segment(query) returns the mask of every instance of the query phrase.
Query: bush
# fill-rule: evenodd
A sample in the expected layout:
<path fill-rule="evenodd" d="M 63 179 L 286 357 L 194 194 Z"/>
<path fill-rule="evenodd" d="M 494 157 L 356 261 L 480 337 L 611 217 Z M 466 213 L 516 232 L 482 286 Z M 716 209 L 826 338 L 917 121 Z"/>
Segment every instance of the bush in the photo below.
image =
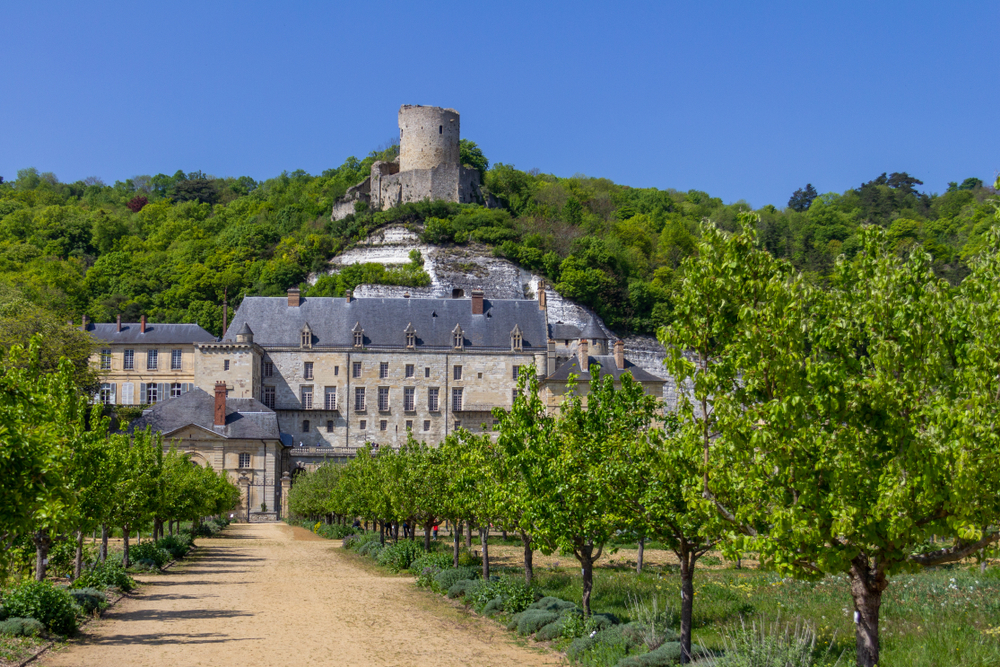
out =
<path fill-rule="evenodd" d="M 66 589 L 54 587 L 51 583 L 30 581 L 16 587 L 6 594 L 4 601 L 5 612 L 11 617 L 34 618 L 41 622 L 48 630 L 63 635 L 73 634 L 77 627 L 77 607 L 70 593 Z"/>
<path fill-rule="evenodd" d="M 73 598 L 76 604 L 86 613 L 92 613 L 100 610 L 106 607 L 107 603 L 107 598 L 105 594 L 91 587 L 70 590 L 70 594 Z"/>
<path fill-rule="evenodd" d="M 618 662 L 614 667 L 666 667 L 679 664 L 681 655 L 681 644 L 677 642 L 667 642 L 656 649 L 644 654 L 625 657 Z M 702 648 L 692 643 L 692 659 L 697 659 L 707 654 Z"/>
<path fill-rule="evenodd" d="M 567 614 L 561 616 L 554 621 L 537 630 L 535 634 L 535 639 L 539 641 L 549 641 L 563 637 L 567 633 L 566 626 L 576 616 L 572 614 Z"/>
<path fill-rule="evenodd" d="M 435 576 L 444 570 L 449 568 L 451 562 L 451 558 L 448 554 L 442 553 L 425 553 L 414 560 L 410 565 L 408 569 L 412 572 L 417 574 L 417 585 L 423 587 L 429 587 L 433 586 Z"/>
<path fill-rule="evenodd" d="M 567 655 L 571 662 L 587 665 L 601 666 L 614 665 L 628 654 L 642 645 L 633 633 L 623 632 L 622 626 L 614 626 L 576 639 L 568 646 Z"/>
<path fill-rule="evenodd" d="M 833 645 L 829 645 L 821 659 L 817 661 L 818 648 L 815 630 L 805 622 L 800 621 L 793 624 L 785 624 L 778 619 L 772 622 L 764 620 L 756 620 L 747 625 L 743 623 L 735 630 L 723 631 L 724 655 L 715 662 L 720 667 L 811 667 L 817 664 L 826 664 L 837 655 L 832 653 Z"/>
<path fill-rule="evenodd" d="M 377 555 L 376 560 L 379 565 L 386 567 L 393 572 L 398 572 L 408 569 L 411 563 L 417 559 L 422 553 L 422 549 L 415 541 L 405 540 L 401 540 L 395 544 L 382 549 Z"/>
<path fill-rule="evenodd" d="M 80 577 L 72 583 L 71 587 L 76 589 L 85 588 L 93 588 L 101 590 L 111 587 L 117 588 L 123 592 L 130 592 L 136 587 L 136 583 L 127 573 L 119 562 L 109 560 L 104 563 L 95 563 L 82 573 Z"/>
<path fill-rule="evenodd" d="M 503 599 L 500 597 L 496 597 L 485 604 L 482 609 L 481 613 L 489 617 L 494 616 L 504 611 L 503 604 Z"/>
<path fill-rule="evenodd" d="M 459 581 L 466 580 L 472 580 L 476 578 L 477 574 L 476 570 L 466 567 L 444 569 L 434 576 L 432 587 L 439 592 L 447 592 L 453 584 Z"/>
<path fill-rule="evenodd" d="M 553 596 L 546 596 L 529 605 L 526 609 L 536 609 L 548 611 L 554 611 L 561 612 L 565 610 L 577 608 L 576 604 Z"/>
<path fill-rule="evenodd" d="M 178 560 L 183 558 L 193 546 L 193 539 L 188 533 L 182 533 L 175 536 L 166 536 L 160 539 L 155 542 L 156 547 L 167 551 L 173 560 Z"/>
<path fill-rule="evenodd" d="M 342 539 L 354 534 L 359 530 L 348 525 L 338 524 L 327 524 L 318 522 L 312 526 L 307 526 L 316 534 L 327 539 Z"/>
<path fill-rule="evenodd" d="M 476 583 L 474 580 L 459 580 L 450 587 L 448 589 L 446 594 L 448 598 L 455 599 L 463 596 L 469 587 Z"/>
<path fill-rule="evenodd" d="M 559 614 L 556 612 L 537 610 L 528 610 L 519 615 L 516 628 L 519 635 L 526 635 L 533 634 L 545 626 L 556 621 L 560 618 Z"/>
<path fill-rule="evenodd" d="M 173 558 L 171 552 L 161 547 L 156 543 L 149 541 L 130 547 L 130 559 L 139 565 L 145 561 L 152 564 L 155 569 L 159 569 Z"/>
<path fill-rule="evenodd" d="M 474 567 L 479 568 L 482 564 L 481 557 L 474 556 L 467 551 L 462 551 L 459 556 L 459 567 Z"/>
<path fill-rule="evenodd" d="M 40 622 L 33 618 L 25 618 L 15 617 L 0 622 L 0 635 L 15 636 L 36 636 L 40 634 L 45 630 L 45 626 Z"/>
<path fill-rule="evenodd" d="M 524 610 L 535 601 L 534 592 L 519 578 L 505 576 L 487 581 L 482 581 L 473 589 L 467 591 L 466 599 L 476 611 L 482 613 L 487 605 L 496 598 L 500 598 L 502 610 L 512 613 L 518 613 Z"/>

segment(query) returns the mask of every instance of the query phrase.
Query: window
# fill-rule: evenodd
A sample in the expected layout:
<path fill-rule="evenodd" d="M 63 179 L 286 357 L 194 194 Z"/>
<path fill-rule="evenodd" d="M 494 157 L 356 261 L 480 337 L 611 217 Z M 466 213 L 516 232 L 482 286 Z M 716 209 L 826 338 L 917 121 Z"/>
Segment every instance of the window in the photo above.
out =
<path fill-rule="evenodd" d="M 355 411 L 365 411 L 365 387 L 355 387 Z"/>
<path fill-rule="evenodd" d="M 515 327 L 511 332 L 511 351 L 521 351 L 523 346 L 523 336 L 521 331 L 518 325 L 515 325 Z"/>
<path fill-rule="evenodd" d="M 460 421 L 455 421 L 454 424 L 454 430 L 458 430 L 461 428 L 462 422 Z"/>
<path fill-rule="evenodd" d="M 263 402 L 265 406 L 271 409 L 275 409 L 275 387 L 271 386 L 263 386 Z"/>
<path fill-rule="evenodd" d="M 364 341 L 364 330 L 360 327 L 360 323 L 357 323 L 353 330 L 353 335 L 354 347 L 359 348 L 363 347 Z"/>
<path fill-rule="evenodd" d="M 154 383 L 150 383 L 146 385 L 146 404 L 155 404 L 159 399 L 158 384 Z"/>
<path fill-rule="evenodd" d="M 463 388 L 452 388 L 452 411 L 462 411 L 462 404 Z"/>
<path fill-rule="evenodd" d="M 430 430 L 430 424 L 431 424 L 430 420 L 424 420 L 423 425 L 423 430 L 426 432 Z"/>
<path fill-rule="evenodd" d="M 152 349 L 147 351 L 147 370 L 156 370 L 158 365 L 158 350 Z"/>
<path fill-rule="evenodd" d="M 225 371 L 229 371 L 230 369 L 230 360 L 226 359 L 225 361 L 224 359 L 224 366 L 223 370 Z"/>
<path fill-rule="evenodd" d="M 366 430 L 367 423 L 366 420 L 360 420 L 359 425 L 359 430 Z"/>
<path fill-rule="evenodd" d="M 170 386 L 170 397 L 172 398 L 181 397 L 183 387 L 181 383 L 172 383 Z"/>
<path fill-rule="evenodd" d="M 415 348 L 416 340 L 416 334 L 414 329 L 412 323 L 409 323 L 404 331 L 406 343 L 406 347 L 410 349 Z"/>
<path fill-rule="evenodd" d="M 301 333 L 301 340 L 300 338 L 301 347 L 306 348 L 311 348 L 312 336 L 311 332 L 308 328 L 304 328 Z"/>
<path fill-rule="evenodd" d="M 303 377 L 306 379 L 313 379 L 313 362 L 304 362 L 303 373 Z"/>
<path fill-rule="evenodd" d="M 339 376 L 339 366 L 335 366 L 334 369 L 334 376 Z"/>
<path fill-rule="evenodd" d="M 379 425 L 379 430 L 382 431 L 386 431 L 387 429 L 387 420 L 382 419 L 384 420 L 380 420 Z"/>
<path fill-rule="evenodd" d="M 361 362 L 353 362 L 352 373 L 352 378 L 360 378 L 362 374 L 362 366 Z"/>
<path fill-rule="evenodd" d="M 453 366 L 453 380 L 462 380 L 462 366 L 458 365 Z"/>
<path fill-rule="evenodd" d="M 478 372 L 477 375 L 477 379 L 482 379 L 483 376 L 482 372 Z"/>
<path fill-rule="evenodd" d="M 413 364 L 407 364 L 405 367 L 405 378 L 410 379 L 414 378 L 414 373 L 415 369 Z"/>
<path fill-rule="evenodd" d="M 518 379 L 520 367 L 519 365 L 513 365 L 512 368 L 512 379 L 516 381 Z"/>
<path fill-rule="evenodd" d="M 518 395 L 518 391 L 516 388 L 511 390 L 511 405 L 513 406 L 516 402 L 516 400 Z"/>
<path fill-rule="evenodd" d="M 171 353 L 171 370 L 181 370 L 182 366 L 182 349 L 174 349 Z"/>
<path fill-rule="evenodd" d="M 262 367 L 263 377 L 272 377 L 274 370 L 274 366 L 273 362 L 269 361 L 264 361 Z"/>
<path fill-rule="evenodd" d="M 460 326 L 456 324 L 456 326 L 452 333 L 453 343 L 453 347 L 456 349 L 462 349 L 464 344 L 464 335 L 462 330 Z"/>
<path fill-rule="evenodd" d="M 134 370 L 134 350 L 129 349 L 124 350 L 123 365 L 124 370 Z"/>
<path fill-rule="evenodd" d="M 249 468 L 251 464 L 251 457 L 249 453 L 240 453 L 239 455 L 238 468 Z"/>
<path fill-rule="evenodd" d="M 102 349 L 100 353 L 100 370 L 110 370 L 111 368 L 112 351 L 109 349 Z"/>
<path fill-rule="evenodd" d="M 313 386 L 305 386 L 300 389 L 302 409 L 309 410 L 313 408 Z"/>
<path fill-rule="evenodd" d="M 424 372 L 424 376 L 425 378 L 429 378 L 430 376 L 430 369 L 429 367 L 425 367 Z"/>
<path fill-rule="evenodd" d="M 326 432 L 331 434 L 334 430 L 334 421 L 332 420 L 327 420 L 326 425 Z"/>
<path fill-rule="evenodd" d="M 405 387 L 404 390 L 404 411 L 410 412 L 414 411 L 415 407 L 415 388 L 411 387 Z"/>
<path fill-rule="evenodd" d="M 413 421 L 411 420 L 406 420 L 405 425 L 405 427 L 407 431 L 411 431 L 413 427 Z"/>
<path fill-rule="evenodd" d="M 325 396 L 324 405 L 326 410 L 337 410 L 337 398 L 336 387 L 325 387 Z"/>
<path fill-rule="evenodd" d="M 308 420 L 303 420 L 302 425 L 302 432 L 304 433 L 308 433 L 310 429 L 310 421 Z"/>
<path fill-rule="evenodd" d="M 103 404 L 114 404 L 114 385 L 109 383 L 102 383 L 100 388 L 99 397 L 99 401 Z"/>
<path fill-rule="evenodd" d="M 443 134 L 443 125 L 439 125 L 439 135 L 442 134 Z"/>
<path fill-rule="evenodd" d="M 378 407 L 379 411 L 384 412 L 389 411 L 389 387 L 378 387 Z"/>
<path fill-rule="evenodd" d="M 497 430 L 499 426 L 499 420 L 495 419 L 493 421 L 492 419 L 492 424 L 493 430 Z"/>
<path fill-rule="evenodd" d="M 428 388 L 428 410 L 432 412 L 437 412 L 439 409 L 439 388 Z"/>
<path fill-rule="evenodd" d="M 379 378 L 384 379 L 388 377 L 388 372 L 389 364 L 386 362 L 381 362 L 379 369 Z"/>

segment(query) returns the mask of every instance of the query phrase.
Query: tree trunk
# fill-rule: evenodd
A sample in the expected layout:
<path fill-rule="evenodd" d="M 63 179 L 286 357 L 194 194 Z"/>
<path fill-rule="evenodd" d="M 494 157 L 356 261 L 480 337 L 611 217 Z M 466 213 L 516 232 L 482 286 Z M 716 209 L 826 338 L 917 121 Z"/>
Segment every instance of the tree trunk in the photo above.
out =
<path fill-rule="evenodd" d="M 489 536 L 489 524 L 487 523 L 484 527 L 480 528 L 480 534 L 482 550 L 482 576 L 484 581 L 489 581 L 489 576 L 490 572 L 489 565 L 488 542 Z"/>
<path fill-rule="evenodd" d="M 454 545 L 453 550 L 453 567 L 459 567 L 460 546 L 461 540 L 461 531 L 456 529 L 454 524 L 452 528 L 453 541 Z"/>
<path fill-rule="evenodd" d="M 636 571 L 638 575 L 642 573 L 644 554 L 644 548 L 645 538 L 643 535 L 638 542 L 637 556 Z"/>
<path fill-rule="evenodd" d="M 508 538 L 506 529 L 504 528 L 502 531 L 501 537 L 503 541 L 506 541 Z"/>
<path fill-rule="evenodd" d="M 108 548 L 109 532 L 107 524 L 102 524 L 101 529 L 101 544 L 99 554 L 100 560 L 102 564 L 106 561 L 108 553 Z"/>
<path fill-rule="evenodd" d="M 130 566 L 129 553 L 129 548 L 130 526 L 123 526 L 122 529 L 124 539 L 123 542 L 123 567 L 127 568 Z"/>
<path fill-rule="evenodd" d="M 533 578 L 533 557 L 532 538 L 523 531 L 520 531 L 520 535 L 524 549 L 524 564 L 525 582 L 528 587 L 531 586 Z"/>
<path fill-rule="evenodd" d="M 472 531 L 473 529 L 471 520 L 466 523 L 466 530 L 465 545 L 467 550 L 471 552 L 472 546 Z"/>
<path fill-rule="evenodd" d="M 36 564 L 35 579 L 40 582 L 45 579 L 47 564 L 47 558 L 52 542 L 51 538 L 47 530 L 39 530 L 34 533 L 33 539 L 36 549 Z"/>
<path fill-rule="evenodd" d="M 694 595 L 693 582 L 695 567 L 697 556 L 685 540 L 681 540 L 679 549 L 675 552 L 680 561 L 681 587 L 682 599 L 680 633 L 681 653 L 680 660 L 681 664 L 691 663 L 691 642 L 693 599 Z"/>
<path fill-rule="evenodd" d="M 424 548 L 425 552 L 429 553 L 430 551 L 431 532 L 433 524 L 433 521 L 427 521 L 424 525 Z"/>
<path fill-rule="evenodd" d="M 411 518 L 408 524 L 410 528 L 410 538 L 411 542 L 415 540 L 415 535 L 417 523 Z"/>
<path fill-rule="evenodd" d="M 380 543 L 383 548 L 385 545 L 385 521 L 379 521 L 380 539 Z"/>
<path fill-rule="evenodd" d="M 74 581 L 80 577 L 82 573 L 83 547 L 83 541 L 84 537 L 82 531 L 77 531 L 76 542 L 76 549 L 75 553 L 73 579 Z"/>
<path fill-rule="evenodd" d="M 888 584 L 884 571 L 879 567 L 872 568 L 864 555 L 859 555 L 853 560 L 850 571 L 851 591 L 855 607 L 856 629 L 856 663 L 858 667 L 875 667 L 879 661 L 880 644 L 879 637 L 879 616 L 882 594 Z"/>
<path fill-rule="evenodd" d="M 576 554 L 582 569 L 582 605 L 585 619 L 591 617 L 591 608 L 590 604 L 593 585 L 593 568 L 592 547 L 588 547 L 584 552 Z"/>

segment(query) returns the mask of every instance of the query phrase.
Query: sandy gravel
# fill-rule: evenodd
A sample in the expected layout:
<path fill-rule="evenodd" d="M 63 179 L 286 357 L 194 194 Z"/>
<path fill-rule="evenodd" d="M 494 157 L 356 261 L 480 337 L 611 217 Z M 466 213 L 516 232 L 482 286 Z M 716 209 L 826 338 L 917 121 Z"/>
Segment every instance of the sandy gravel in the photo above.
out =
<path fill-rule="evenodd" d="M 384 576 L 340 552 L 337 543 L 282 524 L 232 525 L 217 539 L 200 539 L 195 557 L 161 575 L 148 577 L 136 598 L 123 601 L 64 650 L 43 656 L 42 666 L 187 667 L 196 665 L 252 667 L 298 665 L 517 665 L 523 667 L 560 664 L 560 659 L 532 648 L 518 645 L 509 633 L 490 621 L 473 617 L 440 598 L 412 586 L 408 578 Z"/>

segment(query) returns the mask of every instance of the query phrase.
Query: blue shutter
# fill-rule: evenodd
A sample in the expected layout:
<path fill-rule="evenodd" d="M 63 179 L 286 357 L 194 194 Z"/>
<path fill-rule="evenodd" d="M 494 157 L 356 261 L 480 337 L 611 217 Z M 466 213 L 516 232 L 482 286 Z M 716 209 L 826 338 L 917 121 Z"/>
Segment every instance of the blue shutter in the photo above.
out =
<path fill-rule="evenodd" d="M 136 404 L 146 404 L 146 383 L 140 383 L 139 398 Z"/>

